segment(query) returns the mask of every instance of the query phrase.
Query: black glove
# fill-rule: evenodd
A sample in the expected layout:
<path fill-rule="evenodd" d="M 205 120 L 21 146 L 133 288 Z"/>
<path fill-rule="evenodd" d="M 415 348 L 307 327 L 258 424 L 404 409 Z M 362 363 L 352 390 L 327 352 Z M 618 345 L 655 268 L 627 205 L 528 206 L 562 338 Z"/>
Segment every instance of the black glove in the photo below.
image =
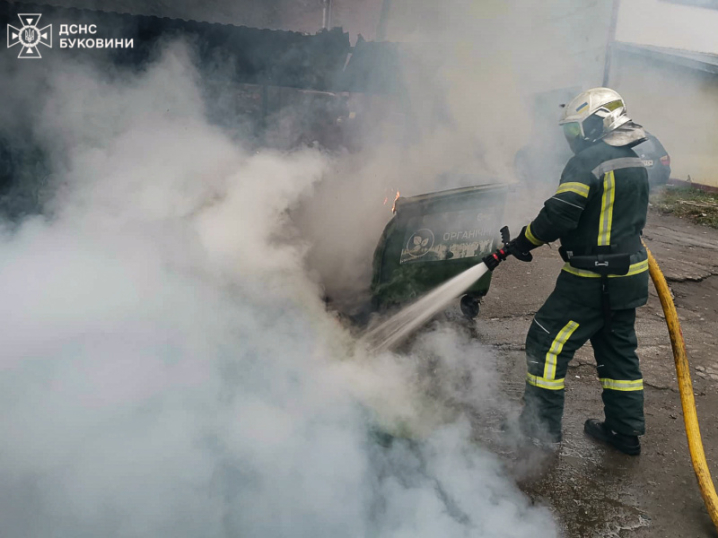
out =
<path fill-rule="evenodd" d="M 519 235 L 504 246 L 505 250 L 519 260 L 525 262 L 532 262 L 533 256 L 529 251 L 537 247 L 533 243 L 526 238 L 525 234 L 527 227 L 523 227 Z"/>
<path fill-rule="evenodd" d="M 493 271 L 502 261 L 504 261 L 509 253 L 505 249 L 499 249 L 495 252 L 483 258 L 483 262 L 488 267 L 489 271 Z"/>

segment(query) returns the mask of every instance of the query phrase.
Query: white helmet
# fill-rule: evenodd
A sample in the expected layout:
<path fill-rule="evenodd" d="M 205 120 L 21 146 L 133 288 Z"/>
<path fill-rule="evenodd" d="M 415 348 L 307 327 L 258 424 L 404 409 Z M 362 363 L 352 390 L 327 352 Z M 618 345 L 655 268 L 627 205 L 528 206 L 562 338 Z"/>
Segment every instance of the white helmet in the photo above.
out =
<path fill-rule="evenodd" d="M 575 145 L 594 142 L 604 137 L 630 121 L 624 101 L 616 91 L 608 88 L 593 88 L 580 94 L 565 106 L 559 124 L 563 126 L 565 136 L 573 150 Z"/>

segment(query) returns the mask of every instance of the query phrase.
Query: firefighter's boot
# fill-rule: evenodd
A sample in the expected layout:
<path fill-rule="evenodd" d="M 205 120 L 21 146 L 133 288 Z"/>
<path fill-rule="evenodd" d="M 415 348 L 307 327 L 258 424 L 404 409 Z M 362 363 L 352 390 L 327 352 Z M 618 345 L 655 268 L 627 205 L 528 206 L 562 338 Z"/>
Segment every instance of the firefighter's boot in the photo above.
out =
<path fill-rule="evenodd" d="M 614 431 L 607 427 L 604 422 L 594 419 L 590 419 L 585 422 L 584 431 L 587 435 L 595 440 L 608 444 L 612 446 L 621 452 L 628 455 L 636 456 L 640 454 L 641 450 L 640 442 L 638 436 L 621 434 Z"/>

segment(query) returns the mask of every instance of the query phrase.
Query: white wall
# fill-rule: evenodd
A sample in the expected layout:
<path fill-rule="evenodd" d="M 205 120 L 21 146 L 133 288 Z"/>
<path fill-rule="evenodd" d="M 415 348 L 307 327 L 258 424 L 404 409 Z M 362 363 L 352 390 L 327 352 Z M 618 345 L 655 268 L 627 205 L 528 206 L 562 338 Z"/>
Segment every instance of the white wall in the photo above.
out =
<path fill-rule="evenodd" d="M 672 177 L 718 188 L 718 96 L 718 76 L 655 59 L 650 59 L 636 54 L 622 53 L 616 57 L 611 83 L 627 101 L 630 116 L 659 138 L 671 157 Z"/>
<path fill-rule="evenodd" d="M 632 118 L 643 124 L 661 140 L 672 158 L 672 177 L 718 187 L 718 77 L 685 67 L 627 52 L 618 52 L 614 60 L 616 64 L 612 72 L 611 83 L 626 99 Z M 702 8 L 673 3 L 662 0 L 621 0 L 616 32 L 616 41 L 712 54 L 718 54 L 718 9 Z"/>
<path fill-rule="evenodd" d="M 471 44 L 473 53 L 497 64 L 494 71 L 510 69 L 514 71 L 521 83 L 530 93 L 577 86 L 586 88 L 601 85 L 605 51 L 611 20 L 612 4 L 611 0 L 554 0 L 547 2 L 530 2 L 526 0 L 446 0 L 439 2 L 432 0 L 392 0 L 388 26 L 388 38 L 393 41 L 466 42 Z"/>
<path fill-rule="evenodd" d="M 718 54 L 718 9 L 702 8 L 671 3 L 663 0 L 623 0 L 620 5 L 616 35 L 617 41 L 700 52 Z"/>

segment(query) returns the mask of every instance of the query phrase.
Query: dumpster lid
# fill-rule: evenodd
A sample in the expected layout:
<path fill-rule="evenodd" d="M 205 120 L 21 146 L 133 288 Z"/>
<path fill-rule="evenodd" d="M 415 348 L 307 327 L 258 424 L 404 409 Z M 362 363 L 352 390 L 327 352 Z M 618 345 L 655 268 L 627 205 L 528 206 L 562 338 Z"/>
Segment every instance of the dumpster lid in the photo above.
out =
<path fill-rule="evenodd" d="M 469 195 L 494 191 L 503 191 L 508 190 L 509 185 L 501 183 L 488 183 L 486 184 L 458 188 L 423 194 L 411 197 L 399 197 L 396 201 L 395 207 L 397 212 L 402 208 L 429 201 L 435 201 L 444 200 L 452 197 Z"/>

